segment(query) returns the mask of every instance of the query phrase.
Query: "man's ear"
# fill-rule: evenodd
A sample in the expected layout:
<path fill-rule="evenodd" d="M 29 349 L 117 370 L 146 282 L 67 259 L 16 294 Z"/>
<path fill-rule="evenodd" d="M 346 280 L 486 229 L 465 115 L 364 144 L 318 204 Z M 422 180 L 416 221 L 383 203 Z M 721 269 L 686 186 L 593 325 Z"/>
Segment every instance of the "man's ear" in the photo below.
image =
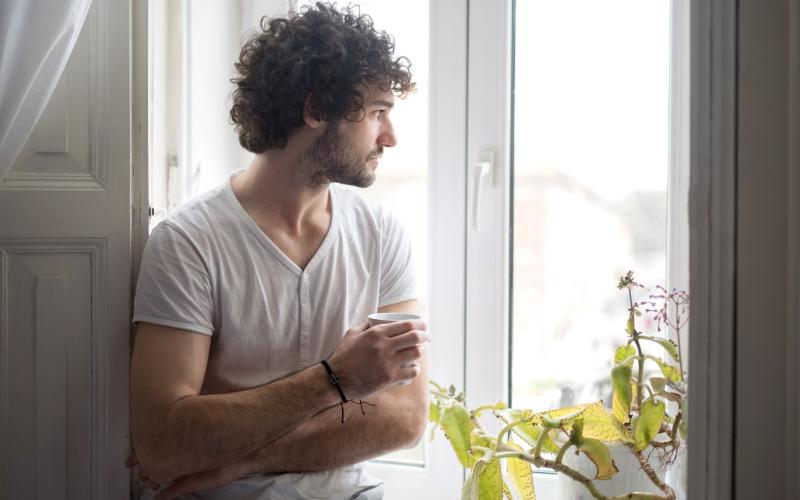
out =
<path fill-rule="evenodd" d="M 321 127 L 327 122 L 320 119 L 318 110 L 314 109 L 314 108 L 311 102 L 311 93 L 305 97 L 304 103 L 303 116 L 305 124 L 312 129 L 316 129 Z"/>

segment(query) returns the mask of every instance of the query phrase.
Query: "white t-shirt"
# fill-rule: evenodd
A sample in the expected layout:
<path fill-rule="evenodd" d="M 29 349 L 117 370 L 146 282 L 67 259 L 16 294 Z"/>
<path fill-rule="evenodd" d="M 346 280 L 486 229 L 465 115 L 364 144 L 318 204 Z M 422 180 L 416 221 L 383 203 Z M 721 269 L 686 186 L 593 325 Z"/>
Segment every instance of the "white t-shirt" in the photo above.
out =
<path fill-rule="evenodd" d="M 154 229 L 143 254 L 135 297 L 133 321 L 164 325 L 212 336 L 208 365 L 200 394 L 226 393 L 262 385 L 303 369 L 330 356 L 345 332 L 381 307 L 416 298 L 415 279 L 410 242 L 397 218 L 345 188 L 332 183 L 329 189 L 332 211 L 331 225 L 322 243 L 304 270 L 299 268 L 265 235 L 239 203 L 229 182 L 182 206 Z M 311 497 L 298 493 L 297 498 L 349 498 L 348 492 L 357 491 L 367 478 L 359 466 L 326 472 L 303 474 L 301 482 L 291 475 L 299 491 L 318 491 Z M 324 491 L 324 484 L 334 482 L 341 490 L 343 473 L 357 483 L 345 491 Z M 266 486 L 263 494 L 247 498 L 271 498 Z M 275 476 L 265 479 L 264 484 L 275 482 Z M 202 498 L 235 498 L 215 495 Z"/>

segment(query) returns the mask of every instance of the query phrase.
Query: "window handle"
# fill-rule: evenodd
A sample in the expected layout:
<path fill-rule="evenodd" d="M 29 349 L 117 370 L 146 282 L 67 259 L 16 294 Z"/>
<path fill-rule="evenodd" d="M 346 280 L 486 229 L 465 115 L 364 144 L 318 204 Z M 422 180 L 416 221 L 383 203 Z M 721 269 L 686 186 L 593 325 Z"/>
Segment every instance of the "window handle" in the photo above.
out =
<path fill-rule="evenodd" d="M 475 164 L 473 172 L 474 177 L 472 203 L 472 213 L 471 215 L 473 232 L 479 230 L 479 212 L 481 193 L 484 184 L 493 185 L 494 154 L 493 150 L 482 150 L 479 155 L 480 161 Z"/>

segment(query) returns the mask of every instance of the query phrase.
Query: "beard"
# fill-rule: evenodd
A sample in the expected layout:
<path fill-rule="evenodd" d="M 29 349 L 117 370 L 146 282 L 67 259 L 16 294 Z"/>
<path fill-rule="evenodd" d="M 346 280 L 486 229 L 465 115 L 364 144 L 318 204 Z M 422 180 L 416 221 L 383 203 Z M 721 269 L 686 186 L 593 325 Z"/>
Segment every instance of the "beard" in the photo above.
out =
<path fill-rule="evenodd" d="M 368 158 L 382 154 L 380 150 L 370 152 L 366 157 L 359 154 L 353 145 L 346 143 L 339 129 L 338 124 L 329 123 L 326 129 L 304 155 L 300 170 L 301 180 L 314 189 L 333 182 L 364 188 L 372 185 L 375 180 L 375 172 L 367 166 Z"/>

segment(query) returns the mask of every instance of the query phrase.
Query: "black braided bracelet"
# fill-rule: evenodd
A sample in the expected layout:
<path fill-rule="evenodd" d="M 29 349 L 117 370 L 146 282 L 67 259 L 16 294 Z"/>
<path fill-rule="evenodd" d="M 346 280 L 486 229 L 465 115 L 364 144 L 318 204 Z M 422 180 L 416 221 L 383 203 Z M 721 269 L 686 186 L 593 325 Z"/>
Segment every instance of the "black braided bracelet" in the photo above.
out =
<path fill-rule="evenodd" d="M 349 400 L 345 395 L 339 383 L 339 379 L 335 374 L 326 360 L 322 360 L 321 363 L 325 369 L 328 374 L 328 378 L 329 382 L 335 386 L 341 397 L 342 403 L 347 403 Z"/>
<path fill-rule="evenodd" d="M 326 360 L 322 360 L 321 362 L 327 373 L 329 382 L 335 386 L 342 400 L 340 404 L 341 410 L 341 423 L 345 423 L 344 403 L 353 402 L 359 405 L 363 416 L 365 414 L 363 405 L 376 406 L 365 401 L 359 400 L 358 402 L 350 400 L 346 397 L 340 385 L 339 380 Z"/>

